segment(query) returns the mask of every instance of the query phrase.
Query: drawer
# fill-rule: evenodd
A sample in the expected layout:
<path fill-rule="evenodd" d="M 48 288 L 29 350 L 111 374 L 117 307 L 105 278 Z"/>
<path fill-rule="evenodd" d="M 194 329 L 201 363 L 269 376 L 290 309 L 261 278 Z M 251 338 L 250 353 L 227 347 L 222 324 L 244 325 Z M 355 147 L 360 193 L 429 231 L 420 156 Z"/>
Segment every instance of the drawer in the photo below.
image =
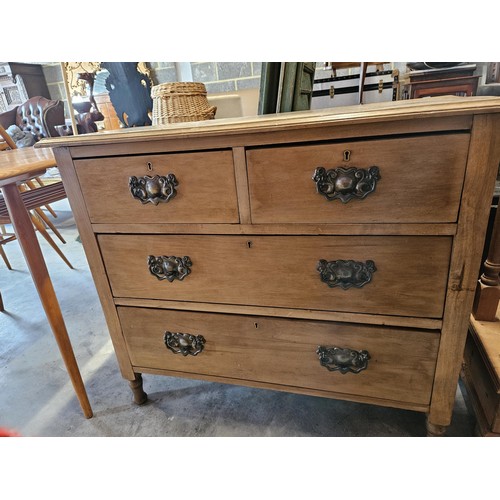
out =
<path fill-rule="evenodd" d="M 429 404 L 440 333 L 383 327 L 274 318 L 124 307 L 117 307 L 132 364 L 139 372 L 142 367 L 201 375 L 215 376 L 266 383 L 421 404 Z M 323 349 L 324 367 L 317 352 L 320 345 Z M 334 347 L 350 350 L 346 352 L 333 351 Z M 166 345 L 165 332 L 172 334 L 168 337 L 169 349 Z M 180 353 L 180 344 L 185 354 Z"/>
<path fill-rule="evenodd" d="M 294 308 L 438 318 L 442 315 L 452 237 L 382 236 L 292 236 L 150 235 L 99 235 L 98 239 L 114 296 Z"/>
<path fill-rule="evenodd" d="M 96 223 L 238 223 L 239 220 L 232 155 L 231 151 L 202 152 L 75 160 L 75 166 L 91 222 Z M 138 199 L 132 196 L 129 181 L 132 176 L 136 178 L 135 186 Z M 169 174 L 174 174 L 175 181 L 169 178 Z M 150 178 L 145 190 L 146 176 Z M 166 178 L 155 180 L 155 176 Z"/>
<path fill-rule="evenodd" d="M 371 140 L 289 147 L 275 147 L 247 150 L 247 159 L 252 223 L 419 223 L 456 222 L 469 143 L 469 134 L 453 134 L 396 139 Z M 312 179 L 317 169 L 323 167 L 324 171 L 317 174 L 317 181 Z"/>

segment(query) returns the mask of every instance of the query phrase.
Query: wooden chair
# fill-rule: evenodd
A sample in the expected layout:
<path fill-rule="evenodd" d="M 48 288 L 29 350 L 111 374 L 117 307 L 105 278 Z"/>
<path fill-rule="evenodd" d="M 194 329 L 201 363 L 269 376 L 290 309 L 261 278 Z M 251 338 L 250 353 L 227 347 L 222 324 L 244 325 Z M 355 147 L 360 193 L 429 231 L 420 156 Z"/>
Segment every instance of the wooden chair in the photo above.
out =
<path fill-rule="evenodd" d="M 6 150 L 9 149 L 16 149 L 17 147 L 15 143 L 8 133 L 6 131 L 0 123 L 0 140 L 1 138 L 0 147 L 0 151 Z"/>
<path fill-rule="evenodd" d="M 51 184 L 46 185 L 36 177 L 18 186 L 34 226 L 69 267 L 73 269 L 72 265 L 59 248 L 47 231 L 45 227 L 49 227 L 62 243 L 66 243 L 63 237 L 51 221 L 44 213 L 41 207 L 50 207 L 50 203 L 66 198 L 66 194 L 63 185 L 61 181 Z M 3 249 L 3 245 L 15 239 L 15 235 L 5 233 L 5 224 L 10 224 L 10 221 L 7 208 L 2 196 L 0 199 L 0 254 L 9 269 L 12 269 Z M 16 149 L 16 145 L 4 128 L 0 124 L 0 135 L 7 144 L 10 149 Z M 34 182 L 37 178 L 39 186 L 38 188 Z M 4 226 L 3 232 L 1 226 Z"/>

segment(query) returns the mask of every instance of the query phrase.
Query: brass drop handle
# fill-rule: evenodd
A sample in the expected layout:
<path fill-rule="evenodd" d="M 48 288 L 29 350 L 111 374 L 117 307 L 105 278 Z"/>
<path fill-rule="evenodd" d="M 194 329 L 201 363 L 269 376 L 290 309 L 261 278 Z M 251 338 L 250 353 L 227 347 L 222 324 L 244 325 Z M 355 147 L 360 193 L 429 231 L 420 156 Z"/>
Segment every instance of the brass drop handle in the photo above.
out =
<path fill-rule="evenodd" d="M 317 271 L 319 272 L 321 281 L 327 284 L 330 288 L 339 287 L 345 290 L 352 287 L 361 288 L 372 280 L 372 275 L 377 270 L 373 260 L 368 260 L 365 262 L 350 260 L 337 260 L 329 261 L 322 259 L 317 263 Z"/>
<path fill-rule="evenodd" d="M 364 370 L 368 367 L 368 362 L 370 358 L 370 354 L 365 350 L 361 350 L 357 351 L 349 348 L 318 346 L 316 353 L 319 358 L 320 364 L 330 371 L 339 371 L 343 374 L 350 372 L 353 373 L 358 373 Z"/>
<path fill-rule="evenodd" d="M 164 335 L 164 342 L 167 348 L 175 354 L 181 354 L 184 356 L 190 355 L 195 356 L 204 350 L 204 346 L 206 341 L 202 335 L 194 335 L 183 333 L 174 333 L 166 331 Z"/>
<path fill-rule="evenodd" d="M 381 179 L 379 169 L 376 165 L 367 169 L 352 167 L 346 168 L 340 167 L 327 170 L 323 167 L 319 167 L 315 169 L 312 179 L 316 184 L 317 193 L 321 194 L 329 201 L 337 199 L 344 203 L 348 202 L 352 199 L 363 199 L 369 194 L 375 191 L 377 181 Z"/>
<path fill-rule="evenodd" d="M 147 263 L 149 270 L 152 275 L 157 277 L 158 280 L 167 280 L 168 282 L 172 282 L 176 279 L 181 281 L 191 273 L 192 262 L 189 256 L 180 257 L 172 256 L 159 256 L 149 255 L 148 258 Z"/>
<path fill-rule="evenodd" d="M 176 196 L 177 192 L 176 187 L 178 186 L 178 182 L 174 174 L 170 173 L 165 176 L 156 175 L 154 176 L 145 176 L 137 177 L 132 175 L 129 179 L 129 188 L 131 193 L 134 198 L 139 200 L 143 204 L 151 203 L 156 206 L 160 203 L 167 203 Z"/>

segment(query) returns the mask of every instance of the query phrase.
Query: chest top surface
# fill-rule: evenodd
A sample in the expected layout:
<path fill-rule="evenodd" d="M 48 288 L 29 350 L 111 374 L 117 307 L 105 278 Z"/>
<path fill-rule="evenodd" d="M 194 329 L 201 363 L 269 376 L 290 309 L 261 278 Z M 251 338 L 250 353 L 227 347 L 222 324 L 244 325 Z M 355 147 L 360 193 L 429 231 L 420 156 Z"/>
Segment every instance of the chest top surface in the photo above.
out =
<path fill-rule="evenodd" d="M 464 97 L 446 96 L 422 99 L 379 103 L 277 114 L 195 122 L 180 123 L 158 126 L 139 127 L 57 138 L 43 139 L 36 144 L 37 148 L 52 147 L 50 148 L 81 146 L 100 146 L 110 144 L 168 140 L 191 139 L 199 137 L 224 137 L 227 141 L 232 136 L 255 133 L 286 132 L 293 129 L 314 130 L 323 127 L 336 127 L 372 125 L 394 122 L 404 122 L 437 118 L 470 117 L 477 114 L 500 113 L 500 98 L 490 97 Z"/>

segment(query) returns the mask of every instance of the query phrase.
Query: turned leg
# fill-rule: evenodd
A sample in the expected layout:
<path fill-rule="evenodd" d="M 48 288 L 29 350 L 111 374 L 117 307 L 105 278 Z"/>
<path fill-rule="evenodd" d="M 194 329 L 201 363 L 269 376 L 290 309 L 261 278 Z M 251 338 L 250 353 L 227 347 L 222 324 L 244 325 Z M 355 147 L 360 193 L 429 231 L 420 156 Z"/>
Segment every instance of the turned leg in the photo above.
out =
<path fill-rule="evenodd" d="M 139 373 L 137 373 L 134 380 L 129 381 L 130 387 L 133 393 L 133 400 L 135 404 L 140 405 L 145 404 L 148 398 L 147 394 L 143 391 L 143 384 L 142 375 Z"/>
<path fill-rule="evenodd" d="M 472 312 L 476 320 L 483 321 L 495 321 L 500 297 L 500 207 L 496 212 L 487 257 L 483 264 L 483 272 L 478 282 Z"/>
<path fill-rule="evenodd" d="M 446 432 L 447 426 L 445 426 L 434 424 L 430 422 L 428 417 L 427 415 L 426 425 L 427 433 L 427 437 L 440 437 L 444 436 L 445 432 Z"/>

